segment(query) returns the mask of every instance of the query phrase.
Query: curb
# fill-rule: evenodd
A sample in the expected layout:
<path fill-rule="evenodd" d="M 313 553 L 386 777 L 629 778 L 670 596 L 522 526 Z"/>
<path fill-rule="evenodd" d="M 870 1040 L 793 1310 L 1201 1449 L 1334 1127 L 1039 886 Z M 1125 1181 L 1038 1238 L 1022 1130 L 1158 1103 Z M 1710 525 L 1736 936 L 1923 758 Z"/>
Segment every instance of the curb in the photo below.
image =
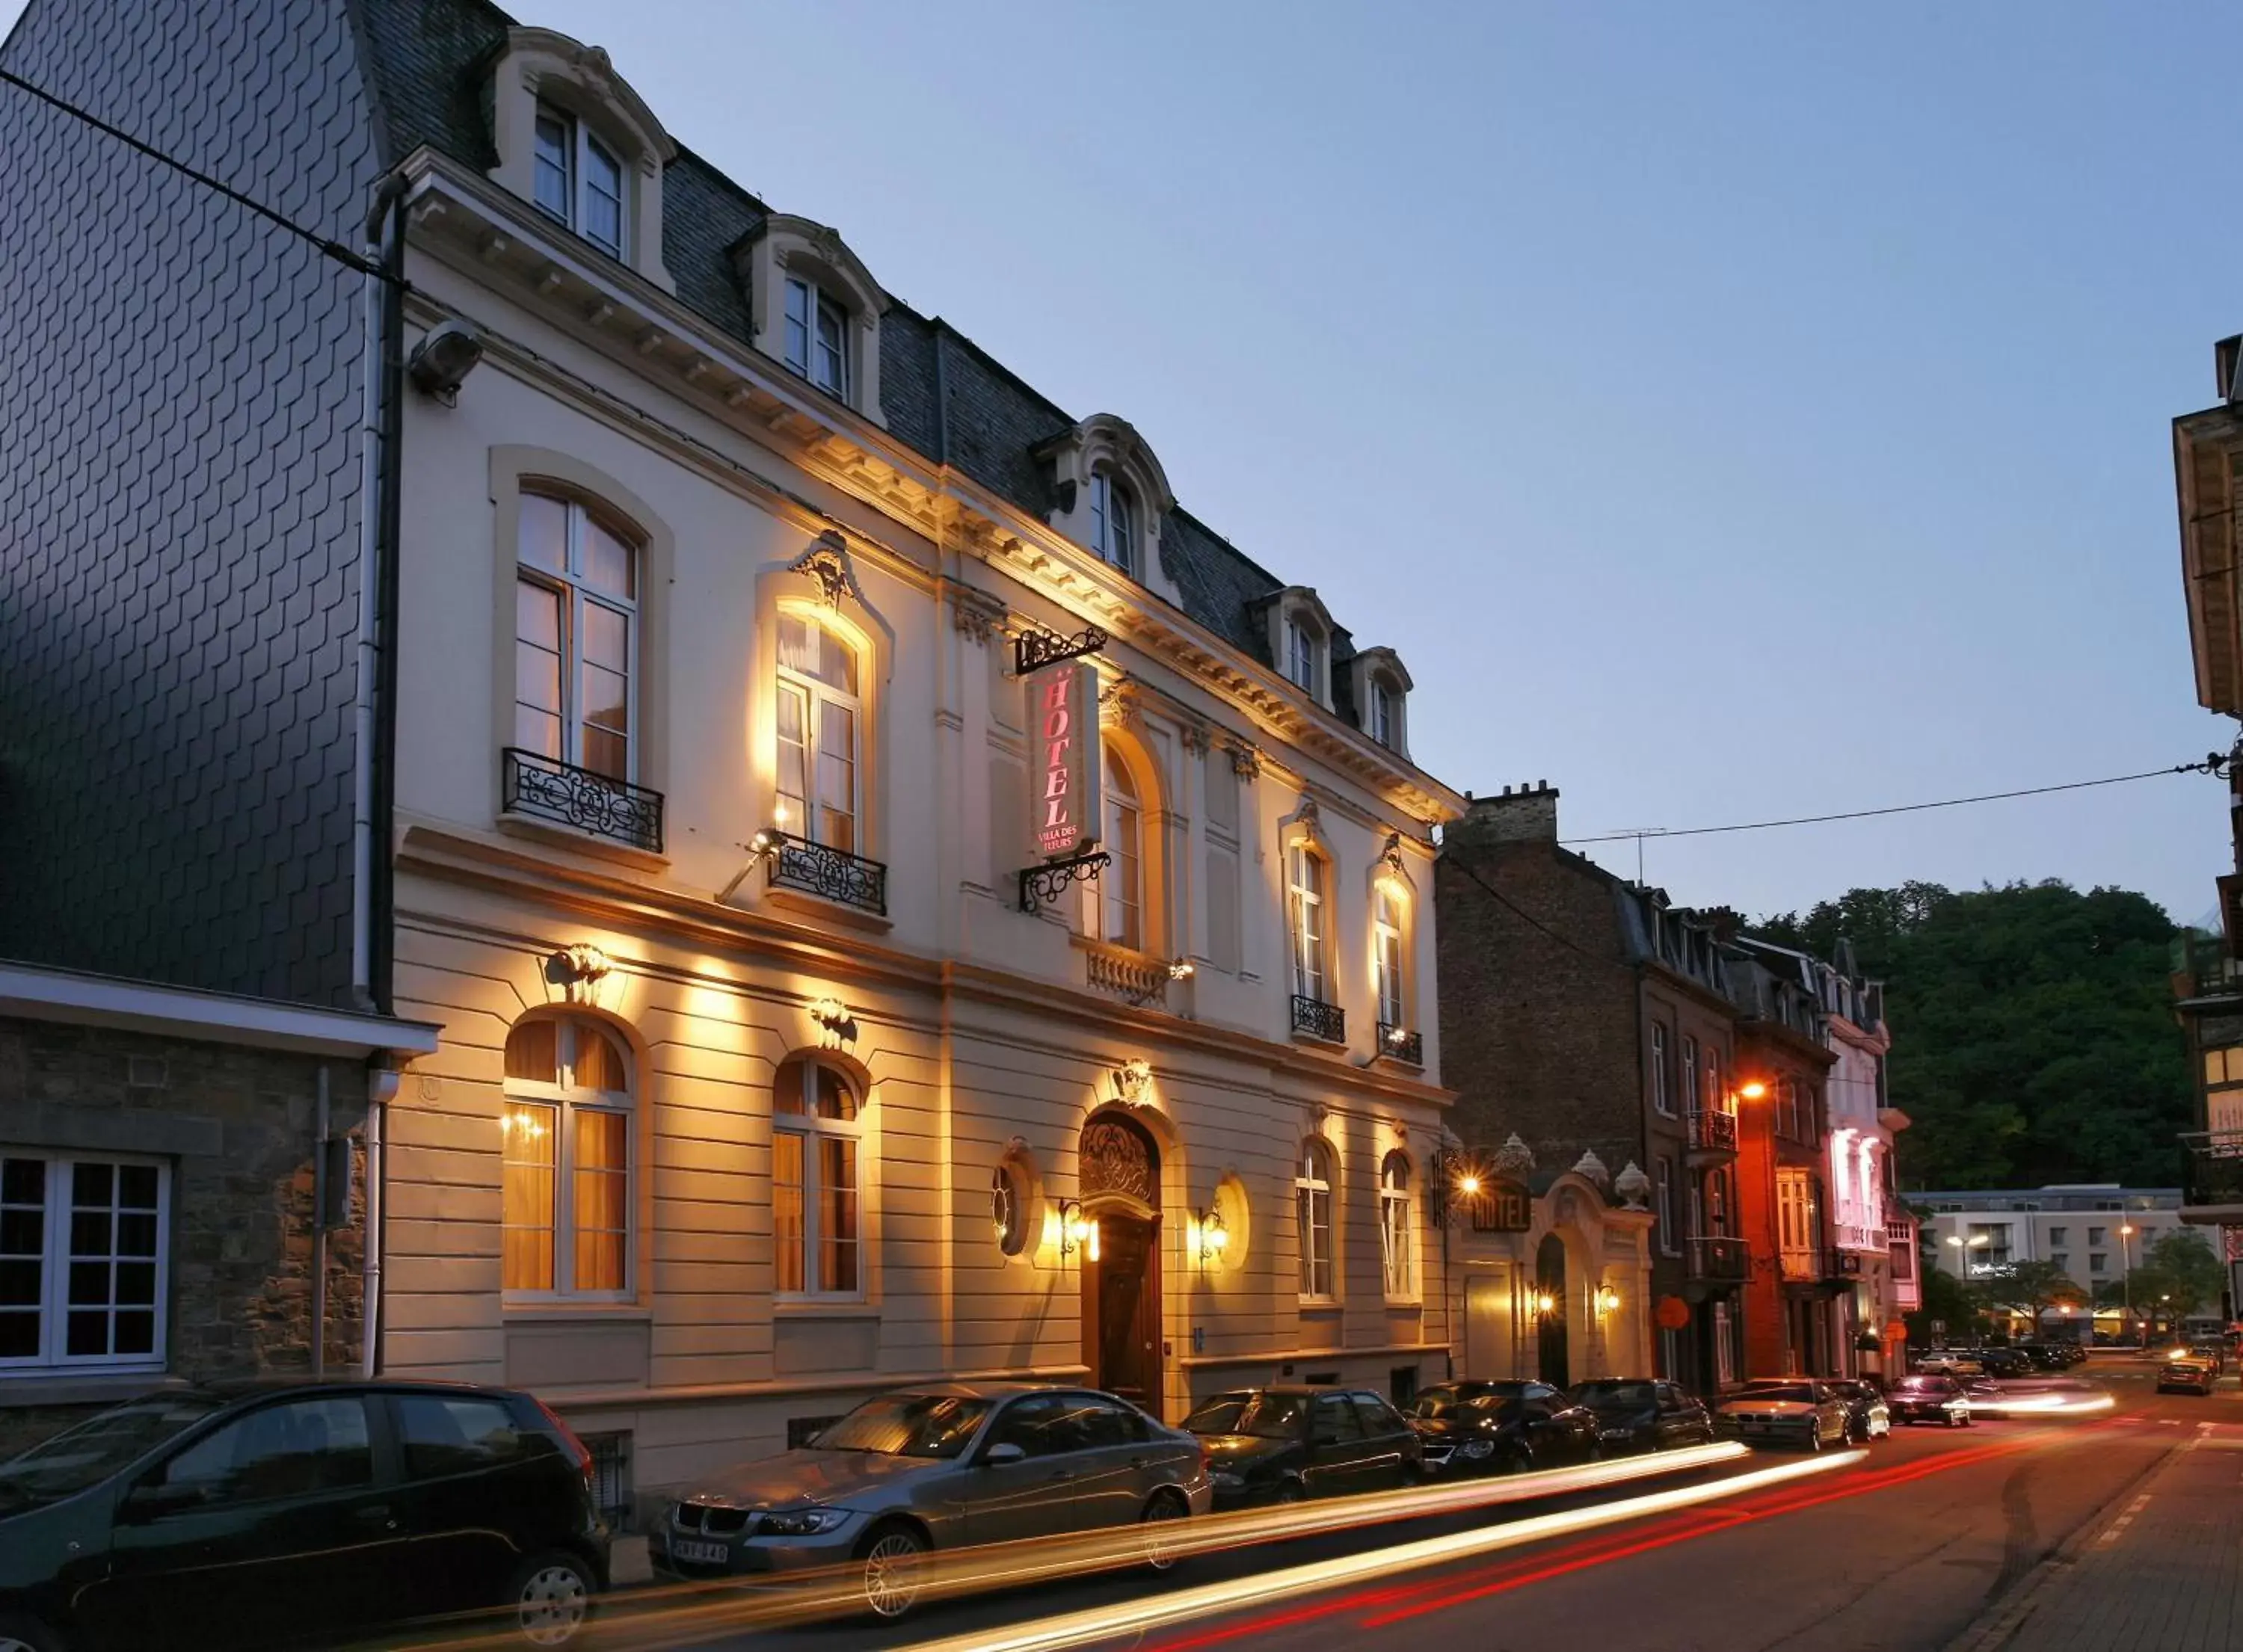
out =
<path fill-rule="evenodd" d="M 1999 1652 L 2025 1627 L 2046 1588 L 2058 1576 L 2071 1569 L 2081 1554 L 2139 1489 L 2168 1468 L 2189 1441 L 2177 1438 L 2074 1528 L 2074 1531 L 2000 1596 L 1982 1610 L 1963 1630 L 1941 1648 L 1941 1652 Z"/>

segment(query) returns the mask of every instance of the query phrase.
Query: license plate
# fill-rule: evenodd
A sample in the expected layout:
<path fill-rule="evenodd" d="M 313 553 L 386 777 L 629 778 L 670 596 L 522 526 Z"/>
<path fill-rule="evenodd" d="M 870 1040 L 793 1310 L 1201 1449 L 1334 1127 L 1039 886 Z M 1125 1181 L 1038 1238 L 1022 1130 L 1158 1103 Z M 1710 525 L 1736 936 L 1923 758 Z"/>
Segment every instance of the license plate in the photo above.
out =
<path fill-rule="evenodd" d="M 729 1547 L 722 1543 L 690 1540 L 672 1539 L 669 1546 L 670 1555 L 674 1560 L 689 1563 L 723 1565 L 728 1563 L 730 1557 Z"/>

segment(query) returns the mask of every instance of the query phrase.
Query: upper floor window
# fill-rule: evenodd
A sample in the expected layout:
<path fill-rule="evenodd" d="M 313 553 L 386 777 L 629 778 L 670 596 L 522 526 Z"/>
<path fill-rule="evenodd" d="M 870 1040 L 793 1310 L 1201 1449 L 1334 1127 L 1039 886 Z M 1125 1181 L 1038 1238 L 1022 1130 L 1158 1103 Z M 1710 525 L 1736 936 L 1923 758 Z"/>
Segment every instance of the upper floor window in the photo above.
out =
<path fill-rule="evenodd" d="M 1383 882 L 1375 888 L 1373 918 L 1374 960 L 1379 1022 L 1387 1027 L 1402 1028 L 1407 1024 L 1402 902 L 1391 885 Z"/>
<path fill-rule="evenodd" d="M 1674 1254 L 1679 1249 L 1676 1239 L 1673 1163 L 1668 1158 L 1660 1157 L 1656 1159 L 1654 1184 L 1656 1230 L 1660 1248 L 1665 1253 Z"/>
<path fill-rule="evenodd" d="M 1106 561 L 1134 577 L 1138 574 L 1136 513 L 1128 487 L 1116 480 L 1110 469 L 1101 467 L 1093 472 L 1090 486 L 1092 548 Z"/>
<path fill-rule="evenodd" d="M 812 283 L 797 276 L 785 280 L 785 360 L 790 369 L 844 401 L 849 399 L 849 312 L 841 304 Z"/>
<path fill-rule="evenodd" d="M 1291 935 L 1293 985 L 1296 997 L 1323 1003 L 1330 1001 L 1326 964 L 1327 936 L 1323 857 L 1306 843 L 1296 843 L 1287 852 L 1289 883 L 1289 916 Z"/>
<path fill-rule="evenodd" d="M 626 1053 L 610 1031 L 587 1018 L 540 1018 L 519 1022 L 508 1037 L 505 1051 L 504 1111 L 501 1119 L 502 1158 L 502 1286 L 507 1292 L 620 1297 L 629 1289 L 632 1199 L 631 1085 Z"/>
<path fill-rule="evenodd" d="M 1391 684 L 1383 676 L 1372 679 L 1369 693 L 1369 731 L 1375 741 L 1391 748 L 1398 745 L 1399 732 L 1398 698 Z"/>
<path fill-rule="evenodd" d="M 168 1273 L 169 1168 L 155 1161 L 0 1149 L 0 1373 L 51 1369 L 161 1369 L 164 1355 L 165 1299 Z"/>
<path fill-rule="evenodd" d="M 1708 1046 L 1703 1051 L 1703 1109 L 1708 1111 L 1726 1111 L 1728 1106 L 1727 1093 L 1723 1089 L 1720 1054 L 1717 1047 Z"/>
<path fill-rule="evenodd" d="M 1127 759 L 1111 741 L 1102 742 L 1104 820 L 1103 847 L 1112 859 L 1093 887 L 1103 917 L 1099 933 L 1108 942 L 1137 950 L 1143 947 L 1143 870 L 1142 844 L 1142 808 L 1139 790 Z"/>
<path fill-rule="evenodd" d="M 541 210 L 617 259 L 624 257 L 624 167 L 617 153 L 575 117 L 549 104 L 539 104 L 535 117 L 534 165 L 534 200 Z"/>
<path fill-rule="evenodd" d="M 1319 693 L 1321 683 L 1320 662 L 1323 638 L 1306 621 L 1289 616 L 1284 628 L 1285 649 L 1283 661 L 1284 675 L 1296 686 L 1313 696 Z"/>
<path fill-rule="evenodd" d="M 1303 1143 L 1296 1179 L 1297 1246 L 1299 1260 L 1299 1294 L 1306 1299 L 1330 1300 L 1334 1293 L 1334 1265 L 1332 1204 L 1333 1172 L 1330 1148 L 1320 1139 L 1312 1138 Z"/>
<path fill-rule="evenodd" d="M 1694 1109 L 1702 1105 L 1699 1091 L 1699 1044 L 1695 1037 L 1685 1036 L 1681 1042 L 1681 1088 L 1687 1105 Z"/>
<path fill-rule="evenodd" d="M 860 661 L 856 648 L 837 631 L 805 611 L 789 608 L 779 611 L 777 692 L 778 823 L 784 830 L 845 853 L 860 853 L 862 703 L 859 692 Z"/>
<path fill-rule="evenodd" d="M 849 1075 L 831 1062 L 806 1053 L 782 1062 L 775 1078 L 773 1097 L 772 1179 L 776 1289 L 782 1294 L 855 1297 L 862 1293 L 859 1164 L 861 1124 L 859 1098 Z"/>
<path fill-rule="evenodd" d="M 1388 1152 L 1381 1167 L 1379 1216 L 1385 1294 L 1390 1298 L 1404 1299 L 1415 1296 L 1417 1289 L 1415 1238 L 1410 1193 L 1410 1165 L 1406 1154 L 1398 1151 Z"/>
<path fill-rule="evenodd" d="M 633 779 L 639 551 L 634 542 L 581 502 L 527 491 L 519 500 L 515 745 L 624 782 Z"/>
<path fill-rule="evenodd" d="M 1650 1028 L 1650 1059 L 1653 1101 L 1657 1111 L 1672 1115 L 1674 1108 L 1668 1065 L 1667 1034 L 1664 1023 L 1654 1021 Z"/>

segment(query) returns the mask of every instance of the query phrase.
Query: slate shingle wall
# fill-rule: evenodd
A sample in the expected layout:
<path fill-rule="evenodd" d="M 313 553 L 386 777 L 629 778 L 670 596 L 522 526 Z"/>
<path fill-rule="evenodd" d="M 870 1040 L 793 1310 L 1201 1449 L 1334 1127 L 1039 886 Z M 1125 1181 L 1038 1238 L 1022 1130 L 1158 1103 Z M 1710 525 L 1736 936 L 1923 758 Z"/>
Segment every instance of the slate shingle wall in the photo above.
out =
<path fill-rule="evenodd" d="M 17 90 L 0 91 L 0 955 L 304 1001 L 340 1002 L 347 996 L 358 513 L 359 278 L 301 240 Z M 152 0 L 127 7 L 39 0 L 9 43 L 8 68 L 319 231 L 354 245 L 378 165 L 352 30 L 338 0 Z"/>

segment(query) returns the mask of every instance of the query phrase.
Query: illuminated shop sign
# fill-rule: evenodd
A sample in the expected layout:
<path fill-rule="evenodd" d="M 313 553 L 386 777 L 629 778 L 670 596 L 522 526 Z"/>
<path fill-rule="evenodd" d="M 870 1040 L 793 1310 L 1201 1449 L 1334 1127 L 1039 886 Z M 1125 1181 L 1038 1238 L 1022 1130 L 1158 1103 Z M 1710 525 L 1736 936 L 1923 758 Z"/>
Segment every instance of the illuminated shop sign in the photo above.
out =
<path fill-rule="evenodd" d="M 1077 660 L 1044 668 L 1027 679 L 1028 724 L 1034 733 L 1031 832 L 1038 852 L 1048 860 L 1085 852 L 1096 843 L 1100 828 L 1097 671 L 1088 661 Z"/>

